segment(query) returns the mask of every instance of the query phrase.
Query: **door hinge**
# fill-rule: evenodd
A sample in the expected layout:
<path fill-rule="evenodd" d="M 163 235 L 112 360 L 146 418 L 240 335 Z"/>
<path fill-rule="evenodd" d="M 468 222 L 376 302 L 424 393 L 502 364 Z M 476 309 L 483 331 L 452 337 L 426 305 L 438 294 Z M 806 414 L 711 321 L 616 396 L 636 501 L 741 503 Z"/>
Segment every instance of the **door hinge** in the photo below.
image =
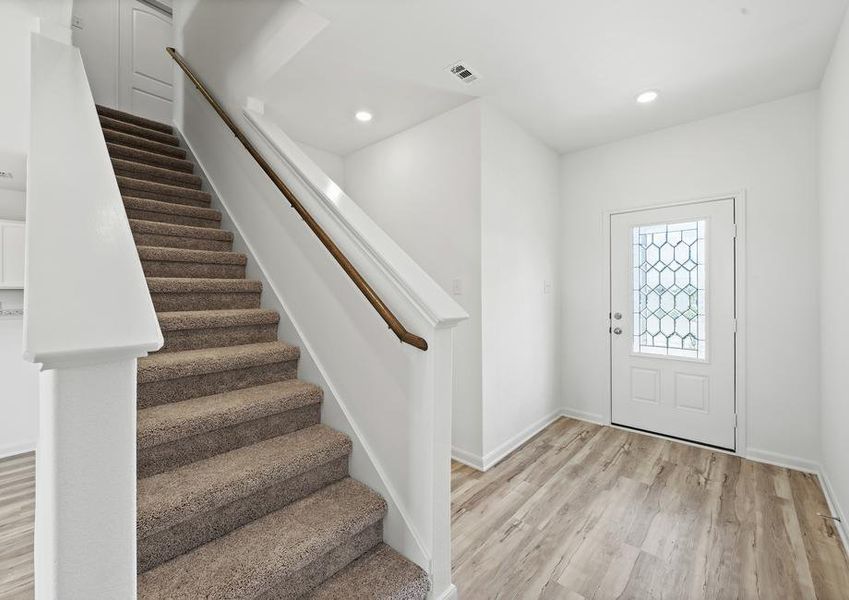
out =
<path fill-rule="evenodd" d="M 737 224 L 733 224 L 732 227 L 732 235 L 733 239 L 736 239 L 738 236 L 738 228 Z"/>
<path fill-rule="evenodd" d="M 735 429 L 738 427 L 738 416 L 735 412 L 733 420 L 733 425 Z"/>
<path fill-rule="evenodd" d="M 732 332 L 737 333 L 738 329 L 738 322 L 736 318 L 735 318 L 733 319 L 732 320 Z"/>

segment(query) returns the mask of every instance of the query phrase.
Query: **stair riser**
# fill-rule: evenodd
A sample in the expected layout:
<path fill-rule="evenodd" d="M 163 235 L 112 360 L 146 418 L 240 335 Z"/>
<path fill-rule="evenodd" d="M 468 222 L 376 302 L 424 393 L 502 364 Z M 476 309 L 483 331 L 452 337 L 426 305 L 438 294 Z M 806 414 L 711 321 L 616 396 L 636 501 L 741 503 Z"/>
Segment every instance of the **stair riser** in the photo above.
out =
<path fill-rule="evenodd" d="M 163 184 L 184 187 L 188 189 L 200 190 L 202 186 L 200 179 L 196 176 L 178 171 L 159 172 L 146 170 L 143 165 L 139 165 L 138 168 L 113 164 L 113 170 L 117 176 Z"/>
<path fill-rule="evenodd" d="M 131 123 L 125 121 L 117 120 L 104 116 L 100 116 L 100 121 L 102 127 L 165 144 L 175 146 L 179 146 L 179 139 L 173 135 Z"/>
<path fill-rule="evenodd" d="M 138 149 L 183 160 L 186 158 L 186 151 L 181 148 L 130 135 L 120 132 L 104 128 L 103 132 L 106 142 Z"/>
<path fill-rule="evenodd" d="M 287 361 L 227 371 L 138 384 L 138 407 L 142 408 L 230 391 L 295 378 L 297 371 L 297 360 Z"/>
<path fill-rule="evenodd" d="M 155 309 L 160 312 L 208 310 L 231 309 L 244 309 L 259 308 L 261 300 L 259 292 L 253 293 L 237 293 L 227 292 L 223 293 L 203 292 L 173 293 L 169 292 L 152 292 L 151 296 Z"/>
<path fill-rule="evenodd" d="M 208 228 L 220 228 L 220 221 L 189 216 L 169 214 L 130 208 L 126 208 L 127 218 L 180 225 L 185 225 Z"/>
<path fill-rule="evenodd" d="M 277 323 L 253 325 L 234 327 L 164 331 L 165 344 L 159 352 L 167 352 L 242 345 L 256 343 L 277 341 Z"/>
<path fill-rule="evenodd" d="M 148 233 L 140 233 L 134 232 L 133 236 L 136 244 L 140 246 L 167 247 L 174 248 L 219 251 L 232 251 L 233 241 L 219 240 L 215 240 L 177 236 L 160 235 Z"/>
<path fill-rule="evenodd" d="M 337 572 L 382 542 L 383 533 L 382 521 L 370 526 L 358 533 L 317 560 L 304 566 L 292 575 L 284 575 L 262 594 L 255 596 L 255 600 L 293 600 L 308 596 L 308 592 L 314 589 Z M 357 598 L 357 590 L 351 590 L 350 598 Z"/>
<path fill-rule="evenodd" d="M 230 279 L 240 279 L 245 277 L 245 265 L 240 265 L 161 261 L 154 261 L 142 260 L 143 271 L 147 277 L 205 278 Z"/>
<path fill-rule="evenodd" d="M 191 174 L 194 172 L 194 165 L 189 161 L 154 153 L 147 152 L 130 147 L 112 144 L 108 144 L 107 147 L 111 158 L 136 162 L 145 165 L 175 170 Z"/>
<path fill-rule="evenodd" d="M 137 450 L 137 477 L 142 478 L 172 470 L 186 464 L 201 460 L 261 441 L 296 431 L 320 423 L 320 404 L 316 403 L 269 416 L 168 443 Z"/>
<path fill-rule="evenodd" d="M 300 475 L 279 483 L 260 492 L 244 498 L 210 512 L 197 515 L 177 525 L 138 540 L 138 571 L 144 572 L 190 550 L 230 532 L 265 515 L 280 509 L 348 475 L 348 456 L 343 456 Z"/>
<path fill-rule="evenodd" d="M 169 134 L 173 134 L 173 127 L 168 124 L 155 121 L 105 106 L 97 105 L 96 107 L 98 115 L 102 117 L 106 117 L 114 120 L 137 125 L 145 128 L 154 130 Z"/>
<path fill-rule="evenodd" d="M 163 194 L 146 190 L 132 188 L 119 183 L 119 188 L 123 195 L 169 203 L 174 204 L 203 208 L 209 208 L 211 202 L 206 199 L 200 199 L 177 195 Z"/>

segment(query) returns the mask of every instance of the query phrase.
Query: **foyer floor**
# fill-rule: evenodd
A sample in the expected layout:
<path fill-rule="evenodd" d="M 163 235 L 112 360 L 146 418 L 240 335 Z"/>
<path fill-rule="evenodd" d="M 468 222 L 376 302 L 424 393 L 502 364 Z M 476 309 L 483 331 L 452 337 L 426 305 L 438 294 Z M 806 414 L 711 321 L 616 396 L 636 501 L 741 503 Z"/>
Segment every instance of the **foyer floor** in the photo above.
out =
<path fill-rule="evenodd" d="M 849 564 L 832 522 L 817 515 L 829 512 L 816 476 L 647 436 L 561 418 L 486 474 L 454 462 L 452 472 L 454 579 L 462 600 L 503 598 L 559 600 L 606 599 L 739 599 L 790 600 L 814 598 L 833 600 L 849 598 Z"/>
<path fill-rule="evenodd" d="M 30 600 L 33 596 L 33 533 L 35 477 L 35 461 L 33 452 L 9 458 L 0 459 L 0 600 Z"/>

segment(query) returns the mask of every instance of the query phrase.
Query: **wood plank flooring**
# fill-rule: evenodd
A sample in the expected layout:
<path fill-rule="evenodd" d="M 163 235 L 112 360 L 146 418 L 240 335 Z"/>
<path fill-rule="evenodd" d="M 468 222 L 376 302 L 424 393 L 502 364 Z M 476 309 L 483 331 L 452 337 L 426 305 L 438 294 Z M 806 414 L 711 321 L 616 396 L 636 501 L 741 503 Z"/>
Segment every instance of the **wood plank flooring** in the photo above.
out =
<path fill-rule="evenodd" d="M 462 600 L 503 598 L 556 600 L 623 599 L 688 599 L 849 600 L 849 563 L 832 522 L 817 515 L 829 512 L 816 476 L 748 461 L 726 454 L 565 418 L 557 421 L 486 474 L 455 462 L 452 468 L 454 578 Z"/>
<path fill-rule="evenodd" d="M 9 458 L 0 459 L 0 600 L 28 600 L 33 598 L 33 531 L 35 496 L 35 461 L 33 452 Z"/>

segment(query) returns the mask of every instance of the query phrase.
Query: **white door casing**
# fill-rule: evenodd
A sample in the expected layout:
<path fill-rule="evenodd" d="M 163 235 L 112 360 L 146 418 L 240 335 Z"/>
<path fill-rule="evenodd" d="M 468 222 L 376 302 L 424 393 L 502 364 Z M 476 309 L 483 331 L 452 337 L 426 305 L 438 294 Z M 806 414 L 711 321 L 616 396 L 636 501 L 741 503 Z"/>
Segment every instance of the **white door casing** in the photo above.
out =
<path fill-rule="evenodd" d="M 167 13 L 139 0 L 120 0 L 119 51 L 119 109 L 162 122 L 172 122 L 173 77 L 173 66 L 165 48 L 173 44 L 172 17 Z"/>
<path fill-rule="evenodd" d="M 614 214 L 610 215 L 611 367 L 611 423 L 735 451 L 735 433 L 735 199 L 725 199 Z"/>

